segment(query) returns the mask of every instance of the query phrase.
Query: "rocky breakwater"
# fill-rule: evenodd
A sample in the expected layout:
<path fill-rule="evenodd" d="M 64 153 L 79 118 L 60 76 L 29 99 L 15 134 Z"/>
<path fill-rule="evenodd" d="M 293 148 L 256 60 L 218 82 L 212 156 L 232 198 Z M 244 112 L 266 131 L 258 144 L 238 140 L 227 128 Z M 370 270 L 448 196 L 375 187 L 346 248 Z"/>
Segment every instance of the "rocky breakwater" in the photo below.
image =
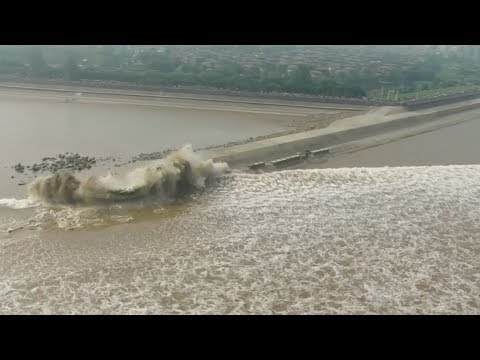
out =
<path fill-rule="evenodd" d="M 66 152 L 68 153 L 56 155 L 58 157 L 46 157 L 42 158 L 41 162 L 30 165 L 24 165 L 20 163 L 16 164 L 13 168 L 18 173 L 24 173 L 29 171 L 35 173 L 52 172 L 54 173 L 60 170 L 81 171 L 87 169 L 89 169 L 96 164 L 96 158 L 94 157 L 82 156 L 77 153 L 73 154 L 74 153 Z"/>
<path fill-rule="evenodd" d="M 138 161 L 148 161 L 161 159 L 165 157 L 169 154 L 175 151 L 175 149 L 170 149 L 170 148 L 165 150 L 157 152 L 149 153 L 142 153 L 133 157 L 132 158 L 129 162 L 130 163 L 134 163 Z"/>

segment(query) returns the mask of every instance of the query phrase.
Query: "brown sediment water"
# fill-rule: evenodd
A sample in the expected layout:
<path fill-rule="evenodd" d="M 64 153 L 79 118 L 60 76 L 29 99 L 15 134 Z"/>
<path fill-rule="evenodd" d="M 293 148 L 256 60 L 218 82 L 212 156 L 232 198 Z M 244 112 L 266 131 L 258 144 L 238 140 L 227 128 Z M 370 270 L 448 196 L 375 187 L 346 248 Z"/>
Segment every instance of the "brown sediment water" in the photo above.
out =
<path fill-rule="evenodd" d="M 198 193 L 173 204 L 154 203 L 122 203 L 105 206 L 71 207 L 35 207 L 30 209 L 12 210 L 2 218 L 3 230 L 0 234 L 0 313 L 191 314 L 270 314 L 281 313 L 304 314 L 480 314 L 479 262 L 480 202 L 480 165 L 455 166 L 293 170 L 262 174 L 228 173 Z M 29 210 L 32 214 L 15 215 L 15 211 Z M 5 231 L 5 225 L 19 228 L 10 232 Z"/>
<path fill-rule="evenodd" d="M 465 123 L 367 150 L 370 156 L 357 152 L 357 160 L 334 159 L 320 166 L 341 168 L 301 169 L 259 174 L 218 171 L 186 194 L 142 192 L 140 197 L 89 201 L 66 202 L 27 198 L 27 191 L 0 199 L 0 313 L 57 314 L 401 314 L 480 314 L 480 242 L 480 168 L 478 155 L 475 134 L 478 122 Z M 99 192 L 139 188 L 145 190 L 161 182 L 156 169 L 146 171 L 143 164 L 118 176 L 104 175 Z M 170 169 L 182 179 L 182 167 L 178 170 Z M 79 185 L 89 176 L 78 176 Z M 194 164 L 199 162 L 186 156 Z"/>
<path fill-rule="evenodd" d="M 477 140 L 480 133 L 480 113 L 477 118 L 466 122 L 406 138 L 393 141 L 389 143 L 365 149 L 335 157 L 326 162 L 315 162 L 305 167 L 316 168 L 366 167 L 399 166 L 457 165 L 480 164 L 480 141 Z"/>
<path fill-rule="evenodd" d="M 2 130 L 0 134 L 0 153 L 9 155 L 8 158 L 15 156 L 19 161 L 37 160 L 40 151 L 44 157 L 67 151 L 104 155 L 135 155 L 139 153 L 159 151 L 163 148 L 175 148 L 187 142 L 193 143 L 199 147 L 241 140 L 287 129 L 289 118 L 284 115 L 274 115 L 267 113 L 238 112 L 219 110 L 146 106 L 136 106 L 129 104 L 88 103 L 64 102 L 57 100 L 38 100 L 19 97 L 10 98 L 0 97 L 0 117 Z"/>

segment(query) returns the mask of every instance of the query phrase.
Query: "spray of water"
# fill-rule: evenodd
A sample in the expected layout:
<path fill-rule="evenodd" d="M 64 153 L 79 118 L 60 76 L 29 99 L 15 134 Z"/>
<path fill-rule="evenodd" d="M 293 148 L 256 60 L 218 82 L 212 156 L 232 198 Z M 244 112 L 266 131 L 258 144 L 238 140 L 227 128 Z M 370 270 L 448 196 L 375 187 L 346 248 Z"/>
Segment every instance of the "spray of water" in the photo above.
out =
<path fill-rule="evenodd" d="M 133 200 L 138 199 L 173 200 L 194 190 L 202 188 L 209 180 L 221 175 L 228 171 L 228 165 L 224 163 L 215 163 L 210 159 L 204 160 L 198 154 L 193 152 L 191 145 L 187 145 L 177 151 L 172 153 L 167 157 L 149 166 L 135 169 L 121 176 L 108 175 L 104 176 L 92 176 L 83 181 L 76 178 L 73 174 L 66 172 L 60 172 L 48 177 L 39 178 L 28 186 L 29 201 L 48 204 L 69 205 L 84 205 Z"/>

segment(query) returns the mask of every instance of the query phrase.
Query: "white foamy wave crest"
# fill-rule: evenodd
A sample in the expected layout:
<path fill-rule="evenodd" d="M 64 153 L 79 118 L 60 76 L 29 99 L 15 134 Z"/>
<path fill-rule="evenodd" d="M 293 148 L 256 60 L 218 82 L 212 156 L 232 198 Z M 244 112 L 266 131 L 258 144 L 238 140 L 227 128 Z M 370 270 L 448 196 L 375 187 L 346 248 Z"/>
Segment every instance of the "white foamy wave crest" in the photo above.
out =
<path fill-rule="evenodd" d="M 43 209 L 29 222 L 33 227 L 71 229 L 94 228 L 96 232 L 76 231 L 35 233 L 15 237 L 15 231 L 0 240 L 0 314 L 343 314 L 480 314 L 480 241 L 480 165 L 454 166 L 296 170 L 259 174 L 238 174 L 223 176 L 186 207 L 180 206 L 169 214 L 169 207 L 150 212 L 154 215 L 141 223 L 101 230 L 102 224 L 127 222 L 138 214 L 131 211 L 131 203 L 105 207 L 59 207 Z M 9 221 L 6 225 L 14 230 L 21 224 Z"/>
<path fill-rule="evenodd" d="M 51 204 L 90 204 L 140 199 L 173 200 L 194 190 L 204 187 L 207 181 L 223 174 L 228 170 L 228 165 L 224 163 L 214 163 L 211 159 L 205 160 L 193 151 L 191 145 L 187 145 L 172 154 L 150 166 L 135 169 L 121 176 L 108 175 L 100 177 L 92 176 L 82 182 L 69 172 L 60 172 L 48 177 L 38 179 L 29 185 L 29 201 Z"/>
<path fill-rule="evenodd" d="M 39 205 L 38 203 L 34 202 L 30 199 L 22 199 L 6 198 L 4 199 L 0 199 L 0 206 L 7 207 L 13 209 L 23 209 L 28 208 L 35 207 Z"/>

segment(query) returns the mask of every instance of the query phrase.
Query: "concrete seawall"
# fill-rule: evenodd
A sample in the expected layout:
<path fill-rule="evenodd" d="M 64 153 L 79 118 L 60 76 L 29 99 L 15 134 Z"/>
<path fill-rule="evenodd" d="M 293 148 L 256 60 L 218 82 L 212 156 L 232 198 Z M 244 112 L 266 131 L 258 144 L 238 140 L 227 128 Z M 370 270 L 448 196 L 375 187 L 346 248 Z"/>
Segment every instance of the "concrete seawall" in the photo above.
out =
<path fill-rule="evenodd" d="M 268 162 L 294 156 L 296 154 L 334 146 L 366 138 L 406 129 L 419 128 L 419 132 L 424 131 L 426 125 L 431 123 L 433 126 L 444 117 L 480 108 L 480 99 L 467 101 L 413 112 L 405 112 L 384 116 L 369 113 L 337 121 L 327 128 L 320 129 L 273 138 L 225 148 L 221 148 L 205 151 L 205 156 L 210 157 L 217 161 L 227 161 L 231 167 L 245 167 L 255 163 Z M 462 122 L 458 118 L 455 122 Z"/>
<path fill-rule="evenodd" d="M 0 83 L 0 89 L 11 90 L 27 91 L 64 94 L 72 95 L 76 93 L 81 93 L 87 95 L 124 97 L 172 100 L 188 100 L 215 103 L 258 105 L 264 105 L 279 106 L 289 108 L 298 108 L 327 109 L 343 111 L 356 111 L 361 112 L 367 109 L 372 105 L 340 103 L 337 104 L 333 103 L 307 102 L 298 100 L 292 103 L 294 101 L 285 102 L 285 100 L 272 98 L 258 98 L 254 99 L 224 96 L 220 98 L 213 95 L 205 94 L 171 93 L 163 92 L 149 93 L 145 91 L 141 92 L 127 89 L 108 89 L 80 87 L 81 86 L 71 87 L 53 87 L 33 85 L 28 86 L 5 84 Z"/>

